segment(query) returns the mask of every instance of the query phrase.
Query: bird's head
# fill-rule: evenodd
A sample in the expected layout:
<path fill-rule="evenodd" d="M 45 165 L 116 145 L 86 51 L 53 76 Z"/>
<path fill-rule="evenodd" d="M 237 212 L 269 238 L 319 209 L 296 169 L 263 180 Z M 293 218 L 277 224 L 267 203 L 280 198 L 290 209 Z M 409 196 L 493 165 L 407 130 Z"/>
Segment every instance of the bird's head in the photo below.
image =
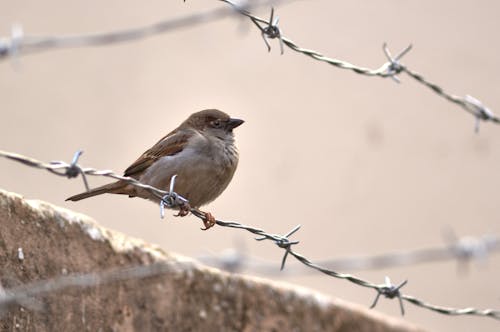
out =
<path fill-rule="evenodd" d="M 221 139 L 225 139 L 233 136 L 233 129 L 244 123 L 244 120 L 232 118 L 227 114 L 221 111 L 214 109 L 207 109 L 194 113 L 186 120 L 184 124 L 192 127 L 197 130 L 206 134 L 214 136 Z"/>

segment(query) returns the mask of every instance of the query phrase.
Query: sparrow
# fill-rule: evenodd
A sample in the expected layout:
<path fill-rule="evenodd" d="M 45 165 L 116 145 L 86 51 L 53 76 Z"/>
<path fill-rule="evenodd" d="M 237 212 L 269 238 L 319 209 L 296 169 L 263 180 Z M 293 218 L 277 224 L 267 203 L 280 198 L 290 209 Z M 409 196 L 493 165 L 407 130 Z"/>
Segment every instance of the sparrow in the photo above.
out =
<path fill-rule="evenodd" d="M 226 188 L 232 179 L 238 165 L 239 155 L 235 143 L 233 130 L 245 122 L 240 119 L 232 118 L 224 112 L 214 109 L 207 109 L 192 114 L 174 130 L 170 132 L 144 153 L 132 164 L 125 170 L 124 175 L 159 189 L 168 190 L 172 177 L 176 174 L 174 191 L 188 200 L 188 204 L 181 206 L 177 216 L 186 216 L 192 208 L 196 209 L 216 199 Z M 67 201 L 76 201 L 105 193 L 120 194 L 147 199 L 159 203 L 160 199 L 148 191 L 134 186 L 122 180 L 115 182 L 69 197 Z M 215 223 L 215 218 L 208 212 L 203 212 L 205 229 L 212 227 Z"/>

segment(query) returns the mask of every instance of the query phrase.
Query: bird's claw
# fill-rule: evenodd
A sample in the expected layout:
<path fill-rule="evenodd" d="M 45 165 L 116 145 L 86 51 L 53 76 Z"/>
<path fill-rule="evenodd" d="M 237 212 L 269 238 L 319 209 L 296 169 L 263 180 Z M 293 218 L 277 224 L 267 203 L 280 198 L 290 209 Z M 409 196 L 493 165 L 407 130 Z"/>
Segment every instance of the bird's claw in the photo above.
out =
<path fill-rule="evenodd" d="M 201 230 L 207 230 L 212 227 L 216 224 L 216 220 L 214 216 L 209 212 L 203 212 L 204 216 L 202 220 L 203 220 L 204 226 L 206 228 L 201 228 Z"/>
<path fill-rule="evenodd" d="M 181 205 L 179 209 L 179 212 L 175 215 L 174 216 L 178 217 L 182 217 L 186 216 L 190 213 L 191 209 L 190 205 L 188 203 L 184 203 L 186 204 Z"/>
<path fill-rule="evenodd" d="M 207 230 L 212 227 L 216 224 L 216 220 L 214 216 L 209 212 L 199 211 L 203 214 L 203 218 L 202 219 L 204 226 L 205 227 L 200 229 L 202 230 Z M 173 216 L 179 217 L 183 217 L 188 215 L 191 211 L 191 207 L 187 202 L 179 207 L 179 212 Z"/>

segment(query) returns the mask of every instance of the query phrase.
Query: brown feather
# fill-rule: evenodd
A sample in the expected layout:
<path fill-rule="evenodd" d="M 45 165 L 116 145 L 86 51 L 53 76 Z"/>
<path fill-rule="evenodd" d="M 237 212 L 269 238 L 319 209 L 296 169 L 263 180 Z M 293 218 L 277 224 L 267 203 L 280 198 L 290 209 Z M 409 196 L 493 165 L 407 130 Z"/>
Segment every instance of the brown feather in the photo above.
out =
<path fill-rule="evenodd" d="M 128 186 L 127 182 L 118 181 L 113 183 L 107 184 L 97 188 L 92 189 L 92 190 L 75 195 L 70 197 L 65 200 L 68 201 L 79 201 L 79 200 L 106 193 L 123 194 L 130 194 L 130 190 L 127 190 Z"/>
<path fill-rule="evenodd" d="M 221 194 L 231 180 L 236 169 L 238 161 L 238 155 L 234 142 L 232 130 L 242 124 L 243 120 L 230 118 L 226 113 L 213 109 L 209 109 L 194 113 L 177 128 L 165 136 L 143 154 L 125 170 L 124 175 L 128 176 L 157 188 L 168 188 L 171 178 L 174 174 L 178 175 L 175 190 L 181 195 L 189 199 L 192 206 L 198 207 L 212 201 Z M 134 197 L 140 197 L 158 202 L 158 198 L 145 190 L 137 188 L 123 181 L 117 181 L 71 197 L 66 200 L 76 201 L 105 193 L 124 194 Z M 189 145 L 191 149 L 184 153 L 180 153 Z M 163 157 L 178 155 L 173 158 L 163 158 Z"/>
<path fill-rule="evenodd" d="M 176 129 L 164 137 L 144 153 L 131 165 L 125 170 L 124 175 L 137 178 L 148 168 L 155 162 L 162 157 L 175 155 L 183 150 L 190 136 L 189 131 Z"/>

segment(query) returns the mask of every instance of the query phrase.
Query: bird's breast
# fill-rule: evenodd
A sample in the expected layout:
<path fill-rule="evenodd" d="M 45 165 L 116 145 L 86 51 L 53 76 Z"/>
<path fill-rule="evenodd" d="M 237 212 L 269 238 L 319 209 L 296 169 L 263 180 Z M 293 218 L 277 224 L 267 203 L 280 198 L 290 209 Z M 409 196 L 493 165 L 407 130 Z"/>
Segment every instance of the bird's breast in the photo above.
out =
<path fill-rule="evenodd" d="M 238 164 L 238 153 L 234 144 L 209 144 L 204 146 L 196 145 L 193 146 L 188 144 L 186 148 L 175 155 L 162 157 L 150 166 L 146 172 L 141 176 L 140 181 L 160 189 L 168 190 L 170 185 L 170 181 L 173 175 L 177 175 L 175 183 L 174 191 L 189 200 L 191 206 L 196 207 L 206 204 L 218 197 L 224 190 L 231 180 Z"/>

